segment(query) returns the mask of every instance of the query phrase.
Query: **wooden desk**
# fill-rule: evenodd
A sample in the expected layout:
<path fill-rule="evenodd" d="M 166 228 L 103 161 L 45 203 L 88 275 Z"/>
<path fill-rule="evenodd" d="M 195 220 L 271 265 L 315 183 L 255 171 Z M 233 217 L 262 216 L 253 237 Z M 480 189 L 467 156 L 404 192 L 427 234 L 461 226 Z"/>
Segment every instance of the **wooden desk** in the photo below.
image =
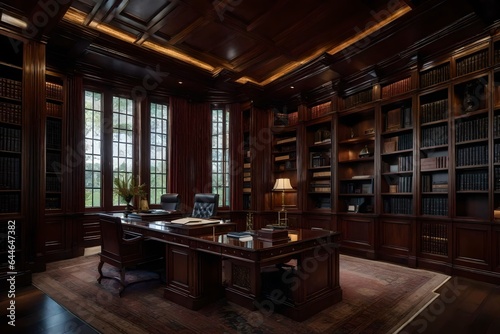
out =
<path fill-rule="evenodd" d="M 246 241 L 226 236 L 228 232 L 234 230 L 236 224 L 214 224 L 206 226 L 178 226 L 163 222 L 148 222 L 124 219 L 124 229 L 138 232 L 166 243 L 166 285 L 164 294 L 166 298 L 191 309 L 197 309 L 225 295 L 228 300 L 252 310 L 258 310 L 264 313 L 280 312 L 297 321 L 302 321 L 342 299 L 342 293 L 339 283 L 339 264 L 338 241 L 341 233 L 322 230 L 298 229 L 289 231 L 290 241 L 276 245 L 259 239 L 255 236 Z M 263 296 L 262 278 L 270 270 L 279 274 L 276 288 L 271 289 L 267 296 Z M 293 260 L 296 264 L 295 268 L 281 271 L 275 266 Z"/>

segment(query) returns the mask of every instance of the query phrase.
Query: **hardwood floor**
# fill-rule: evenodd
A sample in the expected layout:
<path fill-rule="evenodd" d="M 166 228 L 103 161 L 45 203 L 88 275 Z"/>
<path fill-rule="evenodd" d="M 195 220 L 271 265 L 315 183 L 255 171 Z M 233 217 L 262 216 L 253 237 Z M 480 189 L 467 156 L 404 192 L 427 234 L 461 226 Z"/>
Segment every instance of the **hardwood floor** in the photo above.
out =
<path fill-rule="evenodd" d="M 487 334 L 500 333 L 500 285 L 495 285 L 476 281 L 461 277 L 453 277 L 438 290 L 439 296 L 423 310 L 405 327 L 398 333 L 403 334 L 425 333 L 428 334 L 436 333 L 470 334 Z"/>
<path fill-rule="evenodd" d="M 428 306 L 406 326 L 399 332 L 400 334 L 421 333 L 487 334 L 500 333 L 500 286 L 476 281 L 460 277 L 453 277 L 439 289 L 440 294 L 438 298 Z M 83 322 L 58 304 L 42 292 L 33 286 L 19 288 L 16 294 L 16 327 L 9 326 L 5 314 L 9 301 L 3 293 L 0 303 L 3 315 L 0 327 L 0 333 L 49 333 L 53 334 L 64 333 L 88 333 L 93 334 L 97 333 L 94 329 Z"/>
<path fill-rule="evenodd" d="M 30 285 L 25 287 L 18 288 L 14 299 L 15 303 L 15 327 L 8 324 L 9 319 L 6 316 L 7 307 L 9 307 L 10 299 L 8 299 L 4 291 L 1 296 L 0 307 L 2 315 L 1 319 L 0 328 L 0 333 L 19 333 L 28 334 L 48 333 L 52 334 L 69 333 L 96 334 L 96 331 L 57 303 L 52 299 L 34 286 Z"/>

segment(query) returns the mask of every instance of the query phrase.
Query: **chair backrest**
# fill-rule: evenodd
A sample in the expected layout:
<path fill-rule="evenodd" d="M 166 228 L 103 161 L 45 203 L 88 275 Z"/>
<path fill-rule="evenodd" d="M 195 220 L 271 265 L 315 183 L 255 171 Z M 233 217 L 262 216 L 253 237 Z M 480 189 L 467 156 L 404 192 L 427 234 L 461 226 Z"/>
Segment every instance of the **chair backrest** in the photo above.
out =
<path fill-rule="evenodd" d="M 219 194 L 214 194 L 207 193 L 203 194 L 195 194 L 193 208 L 192 217 L 199 218 L 209 218 L 216 215 L 217 213 Z"/>
<path fill-rule="evenodd" d="M 162 209 L 169 211 L 173 211 L 177 210 L 180 204 L 180 195 L 176 193 L 166 193 L 168 194 L 163 194 L 161 197 L 161 205 Z"/>
<path fill-rule="evenodd" d="M 123 228 L 121 222 L 121 218 L 116 216 L 106 215 L 102 214 L 99 219 L 101 232 L 101 253 L 104 254 L 110 254 L 108 255 L 119 257 L 121 252 L 121 245 L 123 237 Z"/>

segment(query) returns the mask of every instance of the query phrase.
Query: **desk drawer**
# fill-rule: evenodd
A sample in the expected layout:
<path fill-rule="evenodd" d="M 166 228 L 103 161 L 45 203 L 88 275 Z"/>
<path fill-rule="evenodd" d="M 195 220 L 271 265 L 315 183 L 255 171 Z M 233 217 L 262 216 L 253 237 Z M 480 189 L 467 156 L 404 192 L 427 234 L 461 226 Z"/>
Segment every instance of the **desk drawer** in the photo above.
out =
<path fill-rule="evenodd" d="M 243 259 L 256 260 L 257 260 L 258 256 L 255 252 L 251 252 L 240 249 L 232 248 L 228 248 L 224 247 L 222 250 L 222 255 L 231 256 Z"/>
<path fill-rule="evenodd" d="M 203 242 L 197 242 L 195 247 L 199 250 L 202 251 L 206 251 L 212 253 L 220 254 L 221 252 L 221 246 L 219 245 Z"/>

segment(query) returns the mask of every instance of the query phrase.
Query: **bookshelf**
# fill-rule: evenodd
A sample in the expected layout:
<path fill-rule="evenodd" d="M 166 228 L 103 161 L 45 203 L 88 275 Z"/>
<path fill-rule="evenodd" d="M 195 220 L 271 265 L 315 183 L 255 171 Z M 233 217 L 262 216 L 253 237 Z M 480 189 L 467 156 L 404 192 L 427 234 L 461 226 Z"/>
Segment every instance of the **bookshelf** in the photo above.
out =
<path fill-rule="evenodd" d="M 252 207 L 251 199 L 252 191 L 252 159 L 250 138 L 251 138 L 250 134 L 251 112 L 250 108 L 243 111 L 243 177 L 243 210 L 250 210 Z"/>
<path fill-rule="evenodd" d="M 2 50 L 0 54 L 0 218 L 0 231 L 1 239 L 0 253 L 2 257 L 0 264 L 0 275 L 4 281 L 12 275 L 6 273 L 17 271 L 16 282 L 21 285 L 23 272 L 25 266 L 24 262 L 26 246 L 25 238 L 26 232 L 26 205 L 28 200 L 26 195 L 27 191 L 26 170 L 28 164 L 27 145 L 27 132 L 25 127 L 26 121 L 23 111 L 23 83 L 24 79 L 23 62 L 24 44 L 17 40 L 19 49 L 15 50 L 12 46 L 16 39 L 0 34 L 0 46 Z M 7 261 L 15 259 L 15 266 L 11 267 Z"/>
<path fill-rule="evenodd" d="M 489 142 L 488 135 L 489 113 L 488 105 L 489 99 L 485 96 L 488 85 L 488 76 L 479 76 L 457 83 L 453 85 L 453 99 L 452 108 L 453 112 L 454 150 L 455 190 L 454 194 L 455 212 L 454 216 L 488 220 L 491 214 L 489 207 Z M 464 58 L 461 62 L 471 62 L 467 66 L 467 70 L 474 71 L 476 61 L 481 64 L 486 56 L 484 50 Z"/>
<path fill-rule="evenodd" d="M 347 213 L 373 213 L 375 203 L 374 190 L 374 178 L 375 172 L 374 165 L 375 135 L 375 110 L 371 106 L 370 108 L 352 111 L 339 115 L 338 120 L 338 140 L 337 148 L 338 156 L 338 182 L 339 180 L 337 211 Z"/>
<path fill-rule="evenodd" d="M 420 210 L 421 215 L 426 215 L 448 217 L 449 213 L 449 205 L 448 192 L 450 183 L 448 170 L 449 164 L 449 105 L 448 98 L 449 90 L 445 88 L 421 94 L 419 98 L 420 119 L 419 146 L 420 186 L 420 197 L 421 201 Z"/>
<path fill-rule="evenodd" d="M 22 203 L 22 174 L 24 161 L 22 154 L 23 150 L 22 103 L 22 79 L 23 75 L 22 60 L 15 56 L 9 47 L 10 43 L 6 36 L 0 36 L 0 42 L 3 50 L 0 56 L 0 165 L 1 174 L 0 179 L 0 215 L 18 215 L 21 213 Z"/>
<path fill-rule="evenodd" d="M 411 97 L 406 99 L 393 102 L 381 106 L 382 120 L 382 130 L 380 143 L 381 174 L 382 213 L 387 214 L 395 214 L 414 215 L 414 198 L 413 194 L 414 184 L 414 142 L 413 119 L 413 101 Z"/>
<path fill-rule="evenodd" d="M 332 129 L 331 116 L 324 118 L 317 118 L 305 125 L 306 132 L 307 150 L 307 183 L 308 187 L 307 196 L 307 211 L 313 211 L 317 210 L 328 211 L 332 210 L 332 162 L 334 161 L 332 155 Z"/>
<path fill-rule="evenodd" d="M 52 74 L 48 74 L 46 81 L 46 97 L 45 140 L 45 209 L 50 211 L 61 210 L 62 208 L 63 194 L 62 196 L 63 161 L 62 146 L 64 141 L 63 124 L 64 96 L 64 84 L 62 78 Z"/>
<path fill-rule="evenodd" d="M 493 95 L 493 99 L 495 102 L 493 110 L 493 119 L 492 126 L 493 164 L 492 162 L 493 170 L 493 185 L 492 183 L 493 191 L 493 198 L 494 220 L 500 220 L 500 103 L 498 103 L 500 100 L 500 91 L 496 86 Z M 495 80 L 495 83 L 500 82 L 500 72 L 495 72 L 494 76 Z M 498 42 L 494 46 L 499 47 Z"/>
<path fill-rule="evenodd" d="M 272 145 L 272 156 L 274 181 L 279 178 L 289 178 L 292 187 L 296 188 L 297 186 L 298 163 L 297 156 L 297 129 L 293 126 L 288 126 L 284 127 L 273 127 L 272 130 L 273 134 Z M 297 192 L 287 192 L 285 195 L 285 205 L 292 207 L 296 207 L 298 203 L 297 198 Z M 277 196 L 272 196 L 272 210 L 279 210 L 282 208 L 281 193 Z"/>

